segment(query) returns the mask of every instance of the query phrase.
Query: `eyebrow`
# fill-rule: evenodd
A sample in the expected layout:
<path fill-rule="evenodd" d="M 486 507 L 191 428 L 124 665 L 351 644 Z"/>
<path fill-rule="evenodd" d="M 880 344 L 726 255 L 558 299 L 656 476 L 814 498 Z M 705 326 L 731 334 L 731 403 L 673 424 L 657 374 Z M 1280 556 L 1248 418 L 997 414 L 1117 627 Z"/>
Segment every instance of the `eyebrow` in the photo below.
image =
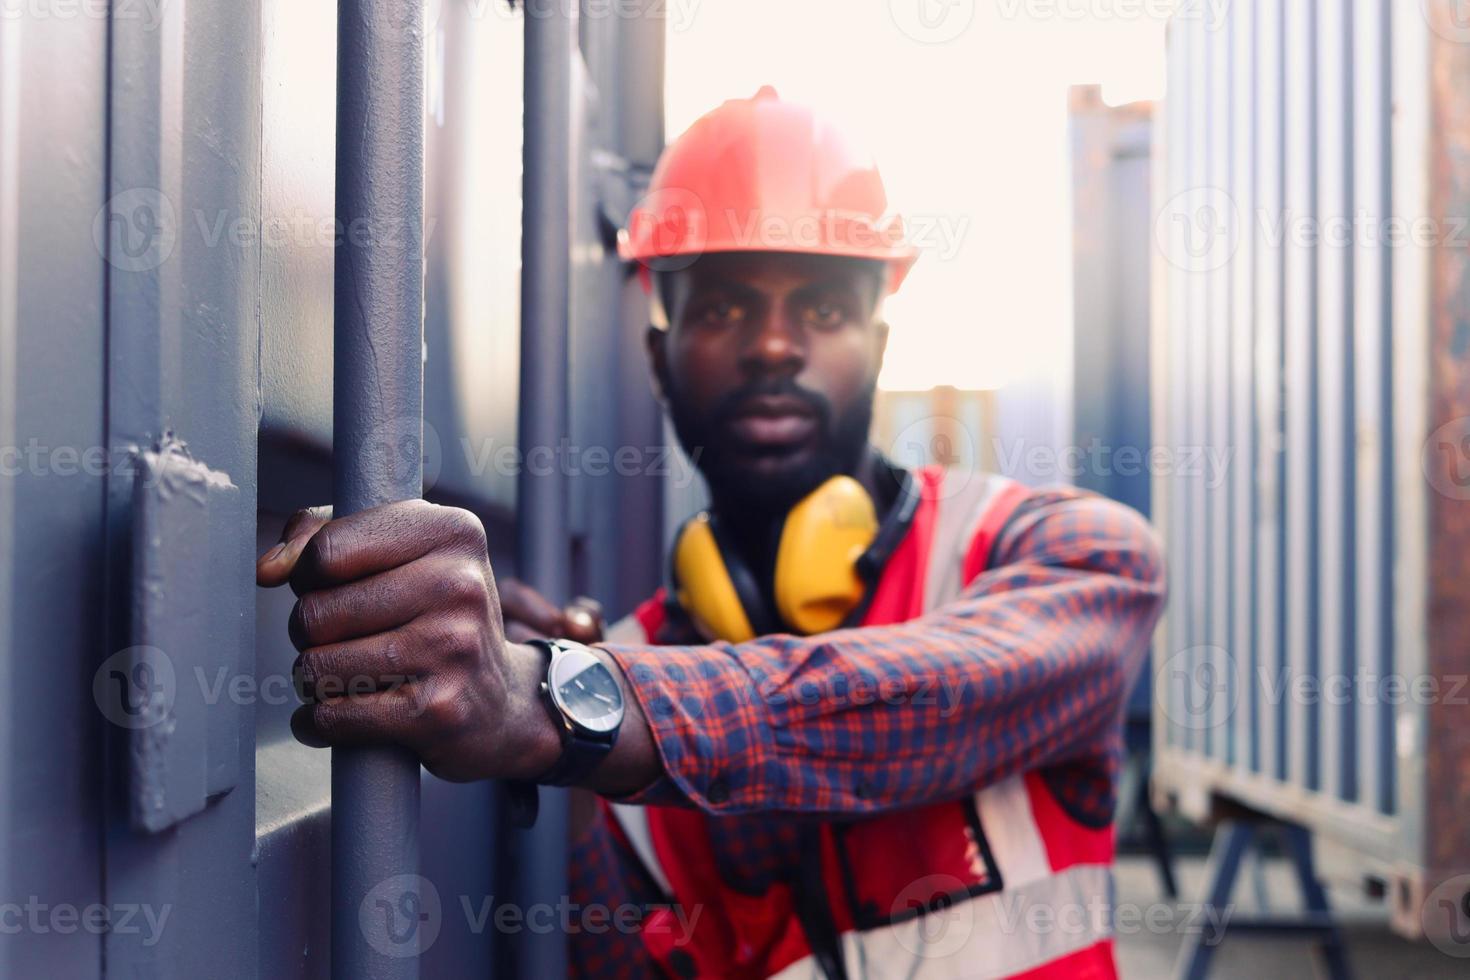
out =
<path fill-rule="evenodd" d="M 864 291 L 858 283 L 844 281 L 820 280 L 805 284 L 792 291 L 792 297 L 799 300 L 806 300 L 820 295 L 824 293 L 836 293 L 859 299 L 863 297 Z"/>
<path fill-rule="evenodd" d="M 707 292 L 724 291 L 742 299 L 759 298 L 761 294 L 756 290 L 739 281 L 722 276 L 718 276 L 701 280 L 697 279 L 691 283 L 688 299 L 692 300 Z"/>

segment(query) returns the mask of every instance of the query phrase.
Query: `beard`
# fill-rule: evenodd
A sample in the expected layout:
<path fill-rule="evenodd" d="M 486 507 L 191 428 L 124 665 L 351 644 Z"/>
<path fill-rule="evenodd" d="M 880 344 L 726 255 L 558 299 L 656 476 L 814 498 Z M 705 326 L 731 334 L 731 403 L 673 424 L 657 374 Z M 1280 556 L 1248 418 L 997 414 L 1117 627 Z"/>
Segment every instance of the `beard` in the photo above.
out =
<path fill-rule="evenodd" d="M 724 508 L 737 508 L 754 516 L 781 515 L 834 475 L 854 472 L 866 447 L 872 418 L 876 378 L 844 412 L 835 415 L 828 399 L 787 380 L 755 382 L 737 389 L 703 414 L 696 410 L 671 378 L 663 378 L 669 413 L 679 442 L 705 478 L 716 501 Z M 784 396 L 802 400 L 811 410 L 817 421 L 813 444 L 796 452 L 764 452 L 737 443 L 730 435 L 730 426 L 744 403 L 755 396 Z M 782 465 L 781 456 L 791 456 L 789 464 Z"/>

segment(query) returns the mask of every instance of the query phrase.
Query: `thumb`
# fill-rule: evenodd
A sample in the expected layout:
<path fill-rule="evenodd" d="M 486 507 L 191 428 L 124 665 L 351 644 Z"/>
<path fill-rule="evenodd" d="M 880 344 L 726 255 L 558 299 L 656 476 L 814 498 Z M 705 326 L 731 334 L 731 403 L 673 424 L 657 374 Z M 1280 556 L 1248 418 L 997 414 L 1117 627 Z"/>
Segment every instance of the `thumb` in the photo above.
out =
<path fill-rule="evenodd" d="M 332 509 L 328 505 L 298 511 L 287 521 L 279 543 L 258 558 L 256 568 L 256 585 L 264 587 L 276 587 L 287 582 L 303 549 L 319 529 L 332 519 Z"/>
<path fill-rule="evenodd" d="M 562 614 L 567 638 L 586 644 L 600 642 L 604 637 L 604 625 L 601 605 L 588 597 L 577 597 L 570 602 Z"/>

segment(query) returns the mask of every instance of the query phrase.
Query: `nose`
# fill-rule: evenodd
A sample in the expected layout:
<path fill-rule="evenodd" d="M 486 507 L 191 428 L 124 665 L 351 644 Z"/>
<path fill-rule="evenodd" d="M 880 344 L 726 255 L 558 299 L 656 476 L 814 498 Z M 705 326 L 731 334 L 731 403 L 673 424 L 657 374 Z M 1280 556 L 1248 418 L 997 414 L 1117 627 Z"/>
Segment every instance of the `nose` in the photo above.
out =
<path fill-rule="evenodd" d="M 740 365 L 743 371 L 752 376 L 794 376 L 805 366 L 807 357 L 804 333 L 798 326 L 793 324 L 779 311 L 773 311 L 755 324 L 741 351 Z"/>

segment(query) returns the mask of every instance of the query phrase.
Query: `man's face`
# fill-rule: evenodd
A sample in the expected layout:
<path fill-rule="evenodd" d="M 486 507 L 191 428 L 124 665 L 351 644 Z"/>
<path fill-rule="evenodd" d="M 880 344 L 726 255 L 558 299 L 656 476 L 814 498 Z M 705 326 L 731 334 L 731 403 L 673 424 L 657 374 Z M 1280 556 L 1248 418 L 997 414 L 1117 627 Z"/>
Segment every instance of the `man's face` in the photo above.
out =
<path fill-rule="evenodd" d="M 670 322 L 668 331 L 652 331 L 648 340 L 652 366 L 682 445 L 695 459 L 718 497 L 760 510 L 784 510 L 832 475 L 853 471 L 866 444 L 875 387 L 886 341 L 886 327 L 876 317 L 886 270 L 880 262 L 839 257 L 757 252 L 706 255 L 687 270 L 665 274 L 660 283 Z"/>

